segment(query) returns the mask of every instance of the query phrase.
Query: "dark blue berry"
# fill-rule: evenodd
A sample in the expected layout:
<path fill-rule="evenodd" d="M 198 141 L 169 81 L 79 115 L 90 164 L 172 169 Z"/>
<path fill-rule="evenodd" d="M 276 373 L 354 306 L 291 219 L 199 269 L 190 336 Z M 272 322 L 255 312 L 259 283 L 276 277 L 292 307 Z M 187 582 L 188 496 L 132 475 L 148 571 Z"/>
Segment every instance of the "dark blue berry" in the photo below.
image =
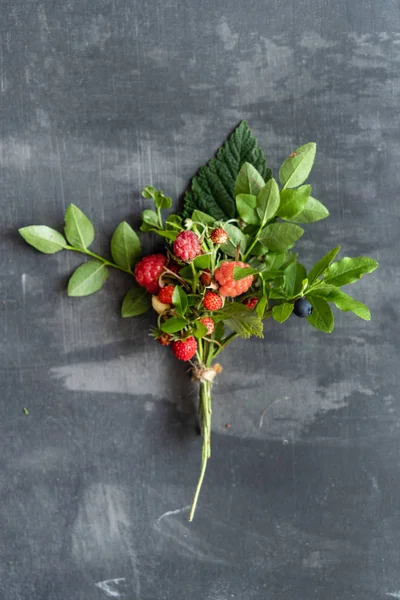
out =
<path fill-rule="evenodd" d="M 310 316 L 312 314 L 313 308 L 309 301 L 304 297 L 300 297 L 294 304 L 294 311 L 293 311 L 295 315 L 302 318 Z"/>

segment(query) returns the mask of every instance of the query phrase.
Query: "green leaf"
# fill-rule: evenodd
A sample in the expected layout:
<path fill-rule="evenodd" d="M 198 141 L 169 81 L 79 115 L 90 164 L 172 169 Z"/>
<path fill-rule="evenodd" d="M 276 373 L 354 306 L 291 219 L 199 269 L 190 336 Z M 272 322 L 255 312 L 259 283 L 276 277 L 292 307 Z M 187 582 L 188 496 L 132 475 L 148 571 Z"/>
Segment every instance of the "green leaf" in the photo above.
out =
<path fill-rule="evenodd" d="M 257 196 L 257 212 L 263 226 L 274 217 L 278 210 L 280 203 L 280 196 L 278 184 L 275 179 L 271 178 L 265 185 Z"/>
<path fill-rule="evenodd" d="M 265 182 L 262 176 L 253 165 L 246 161 L 242 166 L 235 182 L 235 187 L 234 191 L 236 196 L 243 194 L 257 196 L 260 191 L 264 186 Z"/>
<path fill-rule="evenodd" d="M 94 228 L 91 222 L 79 208 L 73 204 L 70 204 L 67 209 L 65 215 L 65 225 L 64 232 L 69 244 L 77 248 L 86 249 L 90 246 L 94 239 L 95 235 Z"/>
<path fill-rule="evenodd" d="M 177 231 L 165 230 L 152 228 L 148 231 L 155 233 L 160 236 L 166 239 L 173 241 L 175 241 L 175 240 L 179 234 L 179 231 Z"/>
<path fill-rule="evenodd" d="M 269 252 L 265 257 L 265 264 L 268 270 L 277 270 L 284 266 L 286 262 L 290 259 L 296 260 L 294 256 L 289 252 L 284 251 L 282 252 Z"/>
<path fill-rule="evenodd" d="M 53 254 L 67 247 L 67 243 L 62 234 L 51 228 L 46 226 L 28 226 L 19 229 L 18 231 L 25 241 L 39 251 L 46 254 Z"/>
<path fill-rule="evenodd" d="M 162 331 L 166 332 L 167 333 L 175 333 L 183 329 L 187 324 L 187 323 L 186 319 L 179 317 L 171 317 L 171 318 L 164 322 L 161 326 Z"/>
<path fill-rule="evenodd" d="M 280 323 L 284 322 L 289 318 L 293 311 L 294 307 L 293 303 L 282 303 L 284 304 L 277 305 L 273 307 L 272 312 L 272 316 L 274 320 Z"/>
<path fill-rule="evenodd" d="M 223 321 L 226 327 L 235 332 L 241 337 L 246 339 L 254 335 L 261 338 L 263 337 L 263 323 L 256 313 L 249 311 L 247 307 L 236 302 L 225 304 L 223 308 L 213 313 L 213 318 L 215 322 Z"/>
<path fill-rule="evenodd" d="M 310 196 L 309 197 L 302 211 L 296 216 L 291 218 L 291 221 L 295 223 L 310 223 L 318 221 L 323 219 L 329 216 L 329 212 L 327 208 L 318 200 Z"/>
<path fill-rule="evenodd" d="M 371 273 L 377 268 L 378 264 L 374 259 L 366 257 L 360 257 L 354 258 L 344 257 L 337 262 L 330 265 L 326 271 L 325 270 L 323 282 L 338 287 L 355 282 L 360 279 L 363 275 Z"/>
<path fill-rule="evenodd" d="M 191 216 L 192 221 L 200 223 L 206 225 L 213 226 L 215 222 L 215 219 L 211 216 L 199 210 L 194 210 Z"/>
<path fill-rule="evenodd" d="M 333 302 L 338 309 L 344 312 L 352 312 L 360 318 L 366 320 L 371 320 L 371 315 L 367 306 L 361 302 L 354 299 L 344 292 L 334 286 L 322 285 L 310 292 L 310 296 L 315 297 L 315 296 L 320 297 L 330 302 Z"/>
<path fill-rule="evenodd" d="M 331 309 L 329 305 L 325 300 L 315 296 L 306 296 L 313 308 L 313 312 L 307 319 L 310 324 L 315 328 L 325 333 L 331 333 L 334 327 L 334 316 Z"/>
<path fill-rule="evenodd" d="M 213 336 L 215 340 L 220 341 L 221 341 L 224 335 L 225 328 L 224 325 L 223 321 L 220 321 L 215 324 L 215 327 Z"/>
<path fill-rule="evenodd" d="M 236 217 L 236 209 L 234 188 L 236 179 L 243 164 L 247 162 L 253 165 L 261 175 L 266 182 L 271 176 L 271 172 L 266 166 L 266 159 L 255 138 L 252 134 L 246 122 L 242 121 L 241 123 L 218 152 L 216 157 L 211 160 L 206 167 L 202 167 L 192 181 L 190 190 L 186 193 L 184 201 L 184 217 L 190 217 L 196 208 L 219 220 L 225 220 Z"/>
<path fill-rule="evenodd" d="M 179 271 L 179 276 L 182 278 L 187 280 L 191 282 L 193 278 L 193 274 L 191 266 L 184 266 L 186 267 L 182 267 Z"/>
<path fill-rule="evenodd" d="M 197 257 L 193 260 L 193 265 L 198 269 L 206 269 L 210 268 L 211 262 L 211 258 L 210 254 L 204 254 Z"/>
<path fill-rule="evenodd" d="M 322 275 L 329 266 L 339 252 L 341 248 L 339 245 L 331 250 L 318 261 L 311 269 L 308 274 L 308 281 L 310 285 Z"/>
<path fill-rule="evenodd" d="M 86 296 L 96 292 L 101 288 L 108 277 L 108 270 L 103 262 L 96 260 L 90 260 L 77 268 L 69 280 L 68 285 L 68 295 L 76 297 Z"/>
<path fill-rule="evenodd" d="M 260 275 L 260 272 L 256 269 L 249 267 L 234 267 L 233 272 L 233 280 L 238 281 L 252 275 L 256 275 L 256 276 Z"/>
<path fill-rule="evenodd" d="M 151 307 L 151 296 L 144 288 L 132 287 L 126 294 L 123 300 L 121 308 L 121 316 L 125 318 L 136 316 L 140 315 L 148 311 Z"/>
<path fill-rule="evenodd" d="M 143 223 L 145 223 L 151 226 L 152 227 L 158 228 L 159 226 L 159 221 L 157 213 L 153 210 L 147 209 L 142 212 L 141 216 Z"/>
<path fill-rule="evenodd" d="M 197 338 L 202 338 L 207 335 L 208 330 L 207 329 L 203 322 L 197 321 L 195 323 L 195 329 L 193 333 L 193 335 Z"/>
<path fill-rule="evenodd" d="M 312 142 L 300 147 L 291 154 L 283 163 L 279 171 L 279 177 L 284 188 L 293 188 L 302 184 L 307 178 L 312 168 L 314 162 L 316 151 L 316 144 Z"/>
<path fill-rule="evenodd" d="M 168 217 L 165 221 L 165 225 L 166 229 L 171 229 L 173 230 L 177 229 L 179 231 L 183 230 L 182 223 L 182 219 L 179 215 L 175 214 L 172 214 L 168 216 Z"/>
<path fill-rule="evenodd" d="M 141 246 L 140 241 L 137 235 L 127 222 L 124 221 L 119 224 L 114 233 L 111 240 L 111 252 L 114 262 L 125 269 L 130 270 L 133 263 L 139 259 L 141 255 Z"/>
<path fill-rule="evenodd" d="M 195 294 L 189 294 L 187 295 L 188 305 L 190 307 L 195 306 L 199 303 L 201 299 L 201 295 Z"/>
<path fill-rule="evenodd" d="M 179 286 L 175 286 L 172 298 L 172 302 L 177 312 L 182 316 L 186 313 L 188 306 L 188 301 L 187 296 L 183 289 Z"/>
<path fill-rule="evenodd" d="M 302 264 L 298 263 L 292 263 L 285 269 L 284 274 L 284 284 L 283 288 L 288 298 L 292 298 L 301 292 L 302 288 L 302 283 L 306 276 L 306 269 Z"/>
<path fill-rule="evenodd" d="M 257 204 L 257 200 L 256 196 L 248 194 L 239 194 L 236 198 L 236 204 L 237 210 L 242 220 L 249 224 L 256 225 L 260 225 L 260 219 L 256 210 Z"/>
<path fill-rule="evenodd" d="M 169 197 L 164 195 L 162 191 L 158 190 L 155 194 L 154 196 L 154 200 L 157 208 L 160 209 L 167 209 L 171 207 L 172 205 L 172 199 Z"/>
<path fill-rule="evenodd" d="M 156 189 L 152 186 L 146 186 L 142 192 L 142 196 L 145 198 L 149 199 L 150 198 L 154 198 L 156 193 Z"/>
<path fill-rule="evenodd" d="M 296 225 L 288 223 L 272 223 L 266 226 L 261 232 L 260 239 L 261 244 L 272 251 L 277 251 L 286 249 L 292 247 L 295 242 L 303 235 L 304 230 Z"/>
<path fill-rule="evenodd" d="M 240 251 L 242 254 L 245 252 L 247 243 L 246 238 L 243 232 L 237 227 L 231 224 L 224 224 L 224 229 L 229 236 L 229 240 L 224 244 L 220 246 L 221 251 L 231 257 L 235 257 L 236 252 L 236 248 L 240 243 Z"/>
<path fill-rule="evenodd" d="M 263 295 L 259 300 L 256 306 L 256 314 L 261 318 L 263 317 L 265 312 L 268 307 L 268 297 L 267 295 Z"/>
<path fill-rule="evenodd" d="M 278 216 L 284 219 L 290 220 L 298 215 L 304 208 L 311 193 L 311 185 L 304 185 L 296 189 L 286 189 L 281 192 L 280 197 L 280 207 L 278 212 Z"/>

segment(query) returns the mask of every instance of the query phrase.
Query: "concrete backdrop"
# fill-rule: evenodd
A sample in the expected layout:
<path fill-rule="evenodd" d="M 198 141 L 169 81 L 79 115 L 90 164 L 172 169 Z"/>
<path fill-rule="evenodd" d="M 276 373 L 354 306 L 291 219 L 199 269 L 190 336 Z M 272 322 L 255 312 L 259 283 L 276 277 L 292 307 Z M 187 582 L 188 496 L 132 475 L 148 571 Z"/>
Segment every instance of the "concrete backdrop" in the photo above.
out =
<path fill-rule="evenodd" d="M 0 598 L 7 600 L 99 600 L 109 598 L 144 600 L 265 600 L 314 599 L 335 600 L 400 598 L 399 542 L 400 416 L 397 388 L 399 365 L 398 338 L 399 164 L 400 7 L 395 0 L 291 0 L 287 2 L 91 0 L 7 0 L 0 5 L 1 399 L 0 444 L 1 479 Z M 190 407 L 196 395 L 184 366 L 147 336 L 153 315 L 126 321 L 119 317 L 120 301 L 130 282 L 114 273 L 100 293 L 80 300 L 66 297 L 66 280 L 82 259 L 63 252 L 49 258 L 32 250 L 16 235 L 16 228 L 33 223 L 61 227 L 66 206 L 72 202 L 81 207 L 97 226 L 96 250 L 105 253 L 114 228 L 123 218 L 138 227 L 140 211 L 148 204 L 138 194 L 147 183 L 161 187 L 177 201 L 191 178 L 243 117 L 248 120 L 275 169 L 296 146 L 315 140 L 319 149 L 312 177 L 315 195 L 327 204 L 332 217 L 309 227 L 297 248 L 307 267 L 339 242 L 345 255 L 369 254 L 380 262 L 380 270 L 360 282 L 353 294 L 372 308 L 373 320 L 368 324 L 351 315 L 337 315 L 335 333 L 326 337 L 295 317 L 282 326 L 268 321 L 265 340 L 238 341 L 223 354 L 224 371 L 214 389 L 213 453 L 195 521 L 189 526 L 186 518 L 199 470 L 200 439 L 195 435 Z"/>

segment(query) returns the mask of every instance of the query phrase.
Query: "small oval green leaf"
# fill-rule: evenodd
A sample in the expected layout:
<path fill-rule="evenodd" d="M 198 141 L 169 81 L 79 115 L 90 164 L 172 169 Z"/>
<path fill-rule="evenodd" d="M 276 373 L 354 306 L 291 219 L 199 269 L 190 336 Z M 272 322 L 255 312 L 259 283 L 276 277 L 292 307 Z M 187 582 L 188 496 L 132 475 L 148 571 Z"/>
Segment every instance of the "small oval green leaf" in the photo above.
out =
<path fill-rule="evenodd" d="M 119 224 L 114 233 L 111 240 L 111 254 L 116 264 L 127 270 L 130 270 L 133 263 L 139 259 L 141 255 L 141 248 L 140 241 L 137 235 L 127 222 L 123 222 Z"/>
<path fill-rule="evenodd" d="M 280 204 L 280 196 L 278 184 L 275 179 L 271 178 L 260 191 L 257 197 L 257 212 L 263 226 L 276 215 Z"/>
<path fill-rule="evenodd" d="M 310 196 L 309 197 L 304 207 L 300 213 L 294 217 L 293 216 L 290 220 L 295 223 L 309 223 L 316 222 L 325 218 L 329 216 L 329 212 L 327 208 L 318 200 Z"/>
<path fill-rule="evenodd" d="M 261 189 L 264 187 L 265 183 L 264 179 L 254 166 L 247 162 L 242 165 L 235 183 L 235 197 L 241 194 L 249 194 L 257 196 Z"/>
<path fill-rule="evenodd" d="M 46 254 L 53 254 L 67 247 L 67 243 L 62 234 L 52 228 L 45 226 L 28 226 L 19 229 L 18 231 L 25 241 L 39 251 Z"/>
<path fill-rule="evenodd" d="M 239 194 L 236 198 L 236 205 L 239 215 L 243 221 L 248 224 L 253 225 L 260 225 L 260 219 L 256 210 L 257 204 L 257 200 L 256 196 L 248 194 Z"/>
<path fill-rule="evenodd" d="M 302 184 L 307 178 L 312 168 L 316 153 L 316 144 L 312 142 L 304 145 L 295 150 L 283 163 L 279 171 L 279 177 L 284 188 L 293 188 Z"/>
<path fill-rule="evenodd" d="M 164 322 L 161 326 L 162 331 L 166 332 L 167 333 L 175 333 L 183 329 L 187 324 L 187 323 L 186 319 L 179 317 L 171 317 L 171 318 Z"/>
<path fill-rule="evenodd" d="M 274 320 L 280 323 L 284 322 L 289 318 L 293 311 L 294 306 L 293 303 L 282 303 L 284 304 L 277 305 L 273 307 L 272 312 L 272 316 Z"/>
<path fill-rule="evenodd" d="M 126 294 L 123 300 L 121 308 L 121 316 L 125 318 L 136 316 L 140 315 L 148 311 L 151 307 L 151 295 L 144 289 L 142 288 L 132 287 Z"/>
<path fill-rule="evenodd" d="M 70 204 L 67 209 L 65 215 L 65 226 L 64 231 L 67 239 L 71 246 L 82 249 L 87 249 L 93 242 L 95 235 L 94 227 L 86 215 L 74 204 Z"/>
<path fill-rule="evenodd" d="M 76 297 L 81 296 L 86 296 L 96 292 L 101 288 L 108 277 L 108 271 L 103 262 L 96 260 L 91 260 L 78 267 L 71 277 L 68 284 L 68 295 Z"/>
<path fill-rule="evenodd" d="M 262 231 L 260 237 L 260 241 L 263 246 L 268 248 L 271 251 L 278 251 L 287 249 L 292 247 L 297 240 L 303 235 L 304 230 L 296 225 L 288 223 L 273 223 L 266 226 Z"/>

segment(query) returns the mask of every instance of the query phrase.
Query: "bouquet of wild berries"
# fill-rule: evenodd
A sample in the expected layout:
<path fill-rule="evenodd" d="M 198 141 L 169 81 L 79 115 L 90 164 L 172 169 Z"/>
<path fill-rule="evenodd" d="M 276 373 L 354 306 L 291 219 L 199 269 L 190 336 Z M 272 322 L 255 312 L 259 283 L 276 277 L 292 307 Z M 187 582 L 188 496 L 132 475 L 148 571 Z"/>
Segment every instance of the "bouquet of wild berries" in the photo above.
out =
<path fill-rule="evenodd" d="M 208 165 L 200 169 L 185 197 L 183 214 L 170 214 L 164 221 L 161 210 L 171 208 L 172 200 L 154 187 L 145 187 L 143 197 L 154 201 L 154 209 L 143 210 L 141 232 L 154 232 L 166 240 L 165 252 L 142 257 L 139 237 L 125 221 L 117 227 L 111 239 L 111 261 L 88 250 L 94 239 L 94 229 L 88 218 L 72 203 L 66 211 L 64 235 L 46 226 L 29 226 L 19 230 L 23 238 L 39 251 L 50 254 L 66 249 L 86 254 L 91 258 L 75 270 L 68 283 L 69 296 L 84 296 L 98 291 L 107 278 L 109 266 L 124 271 L 137 281 L 122 301 L 122 317 L 141 315 L 151 307 L 157 312 L 157 322 L 152 334 L 161 345 L 169 347 L 178 359 L 190 362 L 194 379 L 199 385 L 199 413 L 203 438 L 201 471 L 189 518 L 193 517 L 211 449 L 210 441 L 212 408 L 211 395 L 212 383 L 222 367 L 214 360 L 235 337 L 263 336 L 263 322 L 270 317 L 281 324 L 291 316 L 305 317 L 310 325 L 326 333 L 333 331 L 334 319 L 330 303 L 342 311 L 350 311 L 366 321 L 370 319 L 369 308 L 340 289 L 344 285 L 354 282 L 377 267 L 376 261 L 366 257 L 335 259 L 341 247 L 332 249 L 307 271 L 291 250 L 304 231 L 297 223 L 310 223 L 327 217 L 329 213 L 323 204 L 311 196 L 311 186 L 304 183 L 312 168 L 316 150 L 314 142 L 301 146 L 286 159 L 279 170 L 280 189 L 267 166 L 264 155 L 246 124 L 242 122 Z"/>

